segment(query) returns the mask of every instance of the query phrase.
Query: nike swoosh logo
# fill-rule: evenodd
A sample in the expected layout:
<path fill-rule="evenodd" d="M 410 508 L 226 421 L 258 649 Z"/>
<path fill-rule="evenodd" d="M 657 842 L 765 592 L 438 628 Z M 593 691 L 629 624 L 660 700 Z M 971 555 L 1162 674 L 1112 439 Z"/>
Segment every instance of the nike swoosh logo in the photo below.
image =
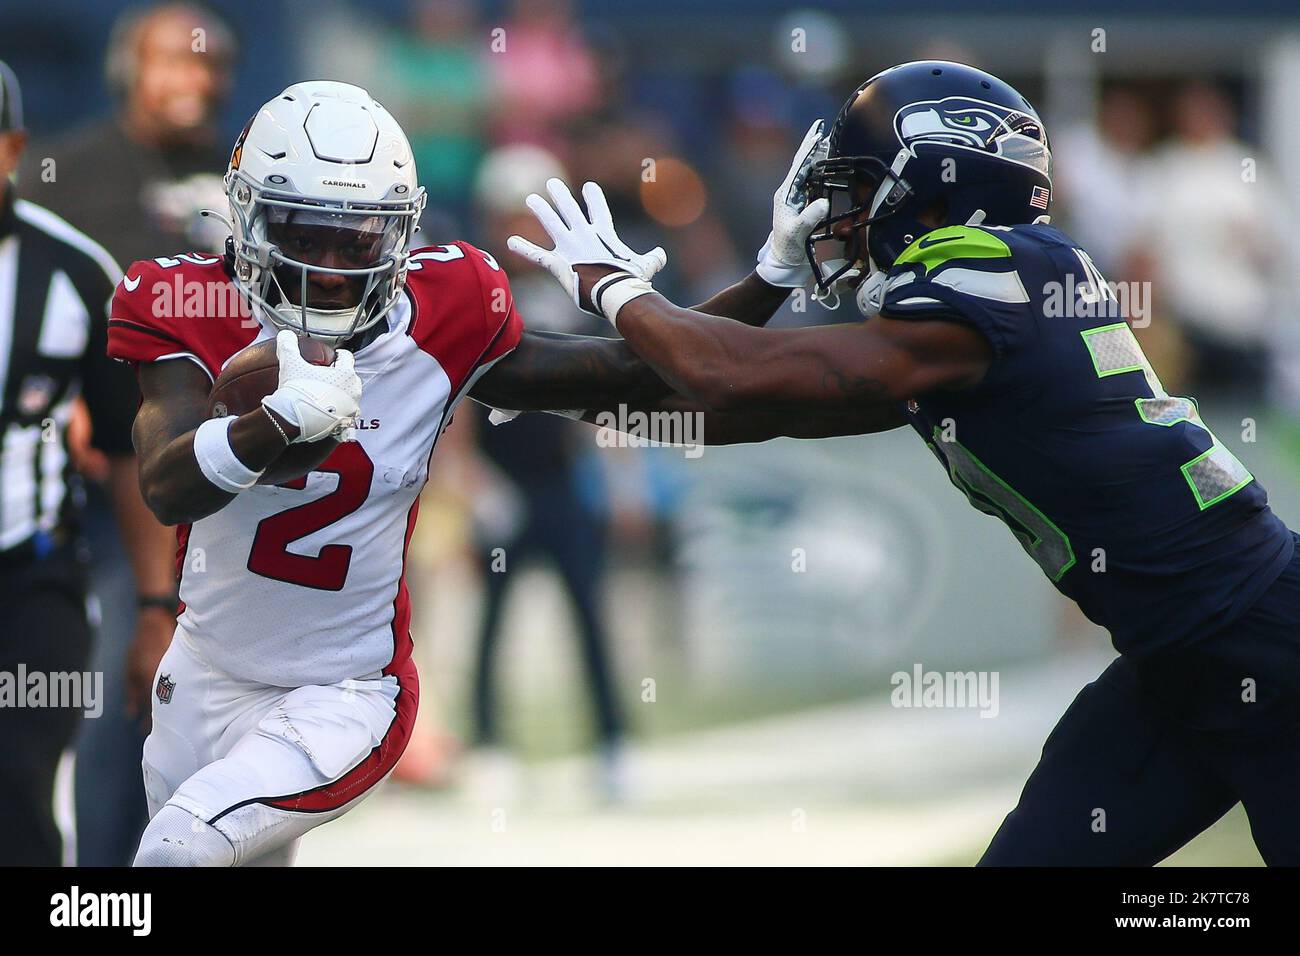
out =
<path fill-rule="evenodd" d="M 924 236 L 919 243 L 919 248 L 926 249 L 939 244 L 957 240 L 963 238 L 962 236 L 951 236 L 942 238 L 930 239 Z"/>
<path fill-rule="evenodd" d="M 142 277 L 137 277 L 133 279 L 128 275 L 123 277 L 123 285 L 128 292 L 134 292 L 138 287 Z"/>

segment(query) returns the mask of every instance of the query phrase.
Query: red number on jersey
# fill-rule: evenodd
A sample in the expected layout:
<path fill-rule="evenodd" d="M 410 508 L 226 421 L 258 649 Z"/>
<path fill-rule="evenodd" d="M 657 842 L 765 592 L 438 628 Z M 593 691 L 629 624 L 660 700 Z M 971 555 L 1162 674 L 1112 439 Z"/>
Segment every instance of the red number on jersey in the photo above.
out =
<path fill-rule="evenodd" d="M 257 526 L 247 565 L 249 571 L 262 576 L 310 588 L 337 591 L 343 589 L 353 549 L 350 545 L 330 544 L 323 546 L 315 557 L 288 552 L 287 545 L 340 520 L 359 509 L 369 494 L 374 467 L 359 442 L 343 442 L 315 471 L 338 476 L 338 484 L 334 491 L 318 499 L 265 518 Z M 304 489 L 307 480 L 303 477 L 280 487 Z"/>

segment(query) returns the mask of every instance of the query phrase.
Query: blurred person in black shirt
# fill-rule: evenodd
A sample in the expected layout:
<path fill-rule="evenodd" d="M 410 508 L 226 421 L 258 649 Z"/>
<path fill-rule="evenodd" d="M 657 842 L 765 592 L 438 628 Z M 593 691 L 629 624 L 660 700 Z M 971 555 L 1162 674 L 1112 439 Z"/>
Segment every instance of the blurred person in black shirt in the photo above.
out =
<path fill-rule="evenodd" d="M 235 47 L 233 33 L 207 6 L 188 3 L 169 3 L 126 13 L 114 26 L 106 61 L 106 78 L 119 108 L 112 117 L 35 148 L 40 160 L 28 163 L 19 184 L 25 194 L 82 228 L 102 237 L 119 263 L 152 257 L 160 252 L 215 251 L 227 232 L 220 224 L 198 217 L 200 208 L 225 209 L 221 178 L 229 154 L 213 122 L 228 90 Z"/>
<path fill-rule="evenodd" d="M 489 425 L 485 413 L 477 431 L 480 450 L 517 491 L 521 512 L 515 528 L 481 527 L 479 537 L 487 603 L 480 628 L 474 690 L 474 744 L 492 752 L 501 745 L 495 661 L 506 594 L 520 567 L 540 557 L 554 567 L 573 605 L 581 654 L 594 715 L 600 751 L 600 785 L 606 798 L 619 799 L 624 786 L 622 743 L 624 728 L 609 652 L 610 639 L 600 609 L 608 523 L 581 497 L 577 475 L 579 442 L 592 440 L 588 427 L 555 414 L 522 415 L 507 424 Z M 505 251 L 505 238 L 513 232 L 534 226 L 523 200 L 528 193 L 541 190 L 549 177 L 565 174 L 557 159 L 538 146 L 516 145 L 490 153 L 481 170 L 475 192 L 485 225 L 484 248 L 507 257 L 514 296 L 529 327 L 546 331 L 603 335 L 607 331 L 573 306 L 573 302 L 544 271 Z M 498 570 L 492 554 L 499 547 L 506 552 L 506 571 Z"/>
<path fill-rule="evenodd" d="M 114 25 L 106 58 L 106 78 L 118 106 L 113 116 L 35 149 L 22 170 L 21 191 L 101 241 L 119 263 L 167 253 L 218 251 L 227 231 L 218 221 L 199 217 L 200 208 L 226 209 L 221 177 L 228 156 L 214 123 L 230 82 L 230 69 L 236 52 L 233 32 L 212 9 L 200 3 L 166 3 L 127 11 Z M 86 525 L 92 556 L 90 588 L 99 612 L 94 667 L 105 674 L 105 713 L 101 719 L 85 723 L 77 745 L 76 802 L 78 862 L 82 865 L 129 865 L 146 821 L 146 805 L 139 767 L 141 748 L 147 728 L 131 715 L 149 715 L 154 671 L 171 638 L 170 626 L 147 643 L 133 638 L 137 613 L 131 571 L 104 492 L 92 482 L 89 488 Z M 99 470 L 94 449 L 74 448 L 74 457 L 92 479 Z M 139 399 L 133 376 L 126 371 L 124 387 L 131 391 L 132 412 Z"/>

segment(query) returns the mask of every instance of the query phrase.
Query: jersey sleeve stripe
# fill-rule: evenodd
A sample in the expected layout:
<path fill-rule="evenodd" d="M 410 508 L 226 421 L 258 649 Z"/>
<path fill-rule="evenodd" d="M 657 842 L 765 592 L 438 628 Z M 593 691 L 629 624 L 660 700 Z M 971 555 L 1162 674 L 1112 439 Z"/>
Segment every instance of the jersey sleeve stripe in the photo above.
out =
<path fill-rule="evenodd" d="M 180 340 L 160 330 L 138 323 L 129 320 L 117 318 L 111 318 L 108 324 L 110 328 L 122 329 L 151 335 L 179 346 L 185 345 Z"/>
<path fill-rule="evenodd" d="M 214 380 L 213 374 L 198 356 L 191 352 L 171 352 L 156 357 L 151 361 L 158 362 L 175 359 L 186 359 L 191 361 L 197 365 L 210 380 Z"/>
<path fill-rule="evenodd" d="M 945 286 L 963 294 L 999 302 L 1018 304 L 1031 302 L 1017 271 L 995 272 L 953 267 L 941 272 L 930 279 L 931 284 Z"/>

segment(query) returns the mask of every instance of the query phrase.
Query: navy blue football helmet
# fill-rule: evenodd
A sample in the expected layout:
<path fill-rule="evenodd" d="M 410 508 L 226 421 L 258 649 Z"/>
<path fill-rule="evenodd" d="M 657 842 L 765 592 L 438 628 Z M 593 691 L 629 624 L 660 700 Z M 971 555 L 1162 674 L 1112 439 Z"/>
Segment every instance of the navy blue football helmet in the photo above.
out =
<path fill-rule="evenodd" d="M 901 252 L 917 237 L 935 228 L 918 220 L 919 213 L 935 206 L 944 218 L 941 225 L 1013 225 L 1034 222 L 1047 214 L 1051 199 L 1050 150 L 1043 123 L 1030 103 L 1015 89 L 990 74 L 962 64 L 942 61 L 917 61 L 887 69 L 863 83 L 844 104 L 822 145 L 826 155 L 813 161 L 804 184 L 808 202 L 828 197 L 832 208 L 809 237 L 805 245 L 820 296 L 828 296 L 835 281 L 868 257 L 875 270 L 888 270 Z M 818 243 L 834 240 L 833 226 L 846 220 L 858 223 L 842 258 L 818 259 Z"/>

